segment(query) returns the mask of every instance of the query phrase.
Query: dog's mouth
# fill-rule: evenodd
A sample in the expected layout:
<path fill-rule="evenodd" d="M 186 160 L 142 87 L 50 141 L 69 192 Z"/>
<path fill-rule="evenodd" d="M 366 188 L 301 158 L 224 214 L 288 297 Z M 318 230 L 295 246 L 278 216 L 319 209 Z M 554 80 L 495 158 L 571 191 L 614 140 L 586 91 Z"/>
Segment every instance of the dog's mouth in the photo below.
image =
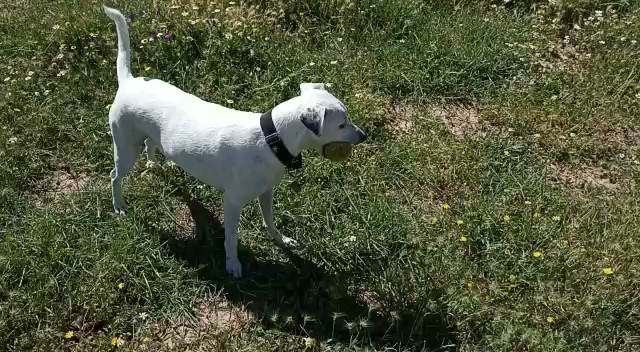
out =
<path fill-rule="evenodd" d="M 332 161 L 339 162 L 345 161 L 349 158 L 351 154 L 353 149 L 353 145 L 348 142 L 331 142 L 322 146 L 322 155 L 326 158 Z"/>

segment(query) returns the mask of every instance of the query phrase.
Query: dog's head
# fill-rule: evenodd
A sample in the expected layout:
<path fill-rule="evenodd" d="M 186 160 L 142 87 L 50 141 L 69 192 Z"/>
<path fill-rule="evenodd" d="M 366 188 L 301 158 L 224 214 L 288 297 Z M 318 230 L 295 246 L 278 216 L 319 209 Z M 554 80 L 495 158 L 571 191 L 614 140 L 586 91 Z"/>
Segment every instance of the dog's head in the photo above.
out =
<path fill-rule="evenodd" d="M 346 105 L 327 91 L 322 83 L 301 83 L 300 88 L 305 108 L 300 117 L 301 121 L 312 134 L 315 146 L 321 153 L 326 158 L 337 161 L 346 159 L 351 150 L 351 146 L 359 144 L 365 141 L 367 137 L 366 133 L 348 119 Z M 336 154 L 335 158 L 330 154 Z"/>

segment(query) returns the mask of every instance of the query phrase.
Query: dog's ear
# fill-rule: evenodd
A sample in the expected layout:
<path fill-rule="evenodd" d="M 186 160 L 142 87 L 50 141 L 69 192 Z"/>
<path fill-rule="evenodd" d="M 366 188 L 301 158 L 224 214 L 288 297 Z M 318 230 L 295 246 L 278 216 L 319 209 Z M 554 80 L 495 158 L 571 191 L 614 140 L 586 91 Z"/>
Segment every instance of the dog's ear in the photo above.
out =
<path fill-rule="evenodd" d="M 300 86 L 301 95 L 313 90 L 325 90 L 325 85 L 322 83 L 301 83 Z"/>
<path fill-rule="evenodd" d="M 301 118 L 301 122 L 311 131 L 317 136 L 319 136 L 321 131 L 324 120 L 325 112 L 325 108 L 318 106 L 314 107 L 308 108 L 306 112 L 302 114 Z"/>

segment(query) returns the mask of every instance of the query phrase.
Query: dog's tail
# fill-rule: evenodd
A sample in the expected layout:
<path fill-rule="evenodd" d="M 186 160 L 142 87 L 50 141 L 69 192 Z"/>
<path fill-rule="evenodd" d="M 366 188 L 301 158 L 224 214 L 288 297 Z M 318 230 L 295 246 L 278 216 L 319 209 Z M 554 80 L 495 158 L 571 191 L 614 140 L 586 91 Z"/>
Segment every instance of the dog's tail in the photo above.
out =
<path fill-rule="evenodd" d="M 125 18 L 120 11 L 103 5 L 104 10 L 108 17 L 112 19 L 116 24 L 118 41 L 117 71 L 118 82 L 121 83 L 126 79 L 132 77 L 130 66 L 130 49 L 129 36 L 126 19 Z"/>

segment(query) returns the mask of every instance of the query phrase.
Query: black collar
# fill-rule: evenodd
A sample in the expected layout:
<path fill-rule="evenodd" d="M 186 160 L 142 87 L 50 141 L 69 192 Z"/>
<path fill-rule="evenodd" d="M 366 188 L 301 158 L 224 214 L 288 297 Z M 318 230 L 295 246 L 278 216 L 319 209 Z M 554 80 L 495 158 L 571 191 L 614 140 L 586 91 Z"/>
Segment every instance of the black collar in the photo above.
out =
<path fill-rule="evenodd" d="M 265 140 L 267 144 L 278 159 L 288 170 L 302 169 L 302 158 L 301 153 L 296 156 L 294 156 L 289 152 L 277 131 L 273 122 L 271 111 L 269 111 L 261 115 L 260 120 L 261 129 L 265 137 Z"/>

